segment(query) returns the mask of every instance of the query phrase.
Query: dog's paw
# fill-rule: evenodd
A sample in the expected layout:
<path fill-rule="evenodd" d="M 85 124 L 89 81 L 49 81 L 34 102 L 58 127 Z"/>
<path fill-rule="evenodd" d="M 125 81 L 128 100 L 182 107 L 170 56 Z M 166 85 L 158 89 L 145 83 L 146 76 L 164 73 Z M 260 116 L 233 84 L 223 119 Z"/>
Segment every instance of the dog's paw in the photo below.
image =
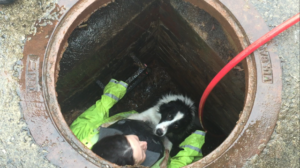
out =
<path fill-rule="evenodd" d="M 129 115 L 128 119 L 135 120 L 141 120 L 139 115 L 138 114 L 134 114 L 130 116 Z"/>
<path fill-rule="evenodd" d="M 134 114 L 130 116 L 129 115 L 128 119 L 137 120 L 143 121 L 144 122 L 148 121 L 148 118 L 140 114 Z"/>
<path fill-rule="evenodd" d="M 166 137 L 164 137 L 163 140 L 163 144 L 166 150 L 172 151 L 171 150 L 173 145 L 171 141 L 168 141 L 170 140 Z"/>
<path fill-rule="evenodd" d="M 127 119 L 138 120 L 139 118 L 139 114 L 133 114 L 128 117 L 127 118 Z"/>
<path fill-rule="evenodd" d="M 160 168 L 167 168 L 169 156 L 169 151 L 167 150 L 165 150 L 165 157 L 161 163 L 160 164 Z"/>

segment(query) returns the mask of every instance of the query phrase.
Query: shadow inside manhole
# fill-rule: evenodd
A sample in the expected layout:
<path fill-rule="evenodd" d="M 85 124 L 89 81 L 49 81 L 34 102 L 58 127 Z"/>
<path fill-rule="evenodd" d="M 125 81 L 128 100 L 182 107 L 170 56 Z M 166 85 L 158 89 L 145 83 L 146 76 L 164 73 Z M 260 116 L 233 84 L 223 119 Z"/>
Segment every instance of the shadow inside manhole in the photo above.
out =
<path fill-rule="evenodd" d="M 112 77 L 118 80 L 124 80 L 133 75 L 138 67 L 130 56 L 133 52 L 139 60 L 147 65 L 151 71 L 145 78 L 142 74 L 136 79 L 143 78 L 141 82 L 110 110 L 110 115 L 131 110 L 142 111 L 153 105 L 163 94 L 171 92 L 187 95 L 193 99 L 197 106 L 203 92 L 210 81 L 225 64 L 237 54 L 237 48 L 227 35 L 218 21 L 208 13 L 182 0 L 161 1 L 146 0 L 142 1 L 136 0 L 127 1 L 123 0 L 116 0 L 115 2 L 101 8 L 93 13 L 88 20 L 82 23 L 73 31 L 68 40 L 68 45 L 60 62 L 60 70 L 56 89 L 61 110 L 68 126 L 83 112 L 101 98 L 102 90 L 96 82 L 101 81 L 105 86 Z M 232 71 L 218 84 L 209 97 L 205 106 L 204 123 L 211 133 L 229 135 L 235 126 L 244 105 L 245 93 L 245 74 L 242 63 L 236 69 Z M 206 138 L 206 142 L 202 149 L 204 155 L 208 154 L 220 145 L 226 137 L 220 138 L 213 137 L 208 134 Z M 199 120 L 194 123 L 199 125 Z"/>

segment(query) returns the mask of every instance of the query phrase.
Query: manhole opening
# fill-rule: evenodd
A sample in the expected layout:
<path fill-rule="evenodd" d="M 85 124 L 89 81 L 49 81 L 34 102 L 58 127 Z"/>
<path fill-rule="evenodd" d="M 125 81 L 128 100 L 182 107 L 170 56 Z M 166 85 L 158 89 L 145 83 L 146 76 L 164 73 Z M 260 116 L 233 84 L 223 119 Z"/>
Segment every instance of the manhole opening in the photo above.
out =
<path fill-rule="evenodd" d="M 226 27 L 222 26 L 211 14 L 182 0 L 148 1 L 131 0 L 131 1 L 117 0 L 97 10 L 74 30 L 68 39 L 68 45 L 59 64 L 60 68 L 56 89 L 61 110 L 68 126 L 83 112 L 98 100 L 102 94 L 102 90 L 96 82 L 98 80 L 105 84 L 112 78 L 120 80 L 125 80 L 135 72 L 137 67 L 129 56 L 131 52 L 150 68 L 151 72 L 146 78 L 111 109 L 110 114 L 132 110 L 143 111 L 152 105 L 162 95 L 169 92 L 185 94 L 192 98 L 197 106 L 203 92 L 208 83 L 225 64 L 238 53 L 238 48 L 226 31 Z M 245 93 L 245 75 L 246 63 L 240 64 L 221 81 L 208 98 L 205 108 L 205 124 L 211 132 L 229 135 L 235 126 L 244 105 Z M 203 152 L 205 156 L 212 151 L 222 143 L 224 139 L 207 136 Z"/>

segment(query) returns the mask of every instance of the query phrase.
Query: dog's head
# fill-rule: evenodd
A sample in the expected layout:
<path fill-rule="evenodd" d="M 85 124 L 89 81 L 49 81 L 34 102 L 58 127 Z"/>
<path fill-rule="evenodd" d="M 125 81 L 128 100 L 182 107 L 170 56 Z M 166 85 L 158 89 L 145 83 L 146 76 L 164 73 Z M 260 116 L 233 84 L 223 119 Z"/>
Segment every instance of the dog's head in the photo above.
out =
<path fill-rule="evenodd" d="M 194 111 L 193 107 L 185 103 L 187 102 L 177 99 L 179 100 L 174 100 L 167 102 L 161 103 L 158 111 L 161 115 L 161 119 L 159 123 L 156 127 L 155 130 L 155 134 L 159 136 L 163 136 L 167 134 L 168 133 L 178 134 L 186 131 L 189 126 L 191 125 L 194 115 Z"/>

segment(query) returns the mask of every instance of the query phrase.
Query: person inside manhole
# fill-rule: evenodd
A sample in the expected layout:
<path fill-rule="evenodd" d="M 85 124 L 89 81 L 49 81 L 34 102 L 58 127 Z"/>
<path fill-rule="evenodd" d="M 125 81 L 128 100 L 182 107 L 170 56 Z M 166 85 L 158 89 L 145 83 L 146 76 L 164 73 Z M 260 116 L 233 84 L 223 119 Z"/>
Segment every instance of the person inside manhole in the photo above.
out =
<path fill-rule="evenodd" d="M 121 99 L 126 93 L 128 84 L 122 81 L 118 81 L 113 79 L 105 86 L 101 99 L 83 113 L 72 123 L 70 127 L 75 136 L 87 147 L 100 157 L 121 166 L 126 165 L 139 165 L 148 166 L 153 168 L 160 167 L 166 167 L 177 168 L 185 166 L 202 158 L 203 156 L 200 149 L 204 143 L 205 136 L 203 135 L 193 133 L 182 142 L 179 146 L 183 146 L 181 151 L 171 158 L 169 158 L 169 151 L 165 150 L 162 142 L 159 137 L 155 136 L 151 128 L 143 121 L 125 119 L 132 114 L 137 113 L 136 111 L 125 112 L 109 117 L 109 109 Z"/>

